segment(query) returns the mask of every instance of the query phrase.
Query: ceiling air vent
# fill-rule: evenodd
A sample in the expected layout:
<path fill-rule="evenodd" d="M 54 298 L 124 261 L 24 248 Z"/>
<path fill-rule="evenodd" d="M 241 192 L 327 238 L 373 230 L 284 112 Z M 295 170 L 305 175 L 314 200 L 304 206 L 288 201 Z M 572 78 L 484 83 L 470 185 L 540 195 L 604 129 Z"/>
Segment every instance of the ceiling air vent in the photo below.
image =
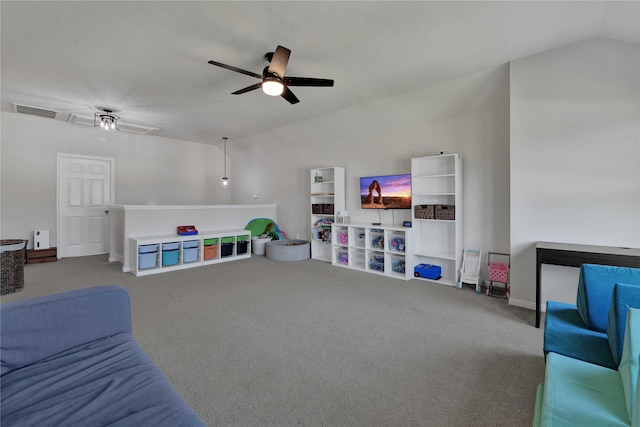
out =
<path fill-rule="evenodd" d="M 17 104 L 14 103 L 14 111 L 18 113 L 27 114 L 42 117 L 48 118 L 55 119 L 58 113 L 57 111 L 50 110 L 29 106 Z"/>
<path fill-rule="evenodd" d="M 156 128 L 139 125 L 123 122 L 118 120 L 118 126 L 121 131 L 130 132 L 140 134 L 150 135 L 154 134 L 160 130 Z M 94 118 L 80 115 L 73 113 L 69 115 L 68 122 L 78 124 L 93 126 L 94 124 Z"/>

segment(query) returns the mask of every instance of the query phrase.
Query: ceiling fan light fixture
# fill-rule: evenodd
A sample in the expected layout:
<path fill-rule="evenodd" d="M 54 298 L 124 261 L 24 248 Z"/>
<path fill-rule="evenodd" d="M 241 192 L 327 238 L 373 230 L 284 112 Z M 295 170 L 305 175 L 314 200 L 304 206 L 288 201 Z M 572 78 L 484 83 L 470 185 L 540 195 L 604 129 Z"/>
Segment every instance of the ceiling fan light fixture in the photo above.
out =
<path fill-rule="evenodd" d="M 275 80 L 271 80 L 265 79 L 262 85 L 263 92 L 268 95 L 273 96 L 279 96 L 283 94 L 284 88 L 284 84 L 279 81 Z"/>

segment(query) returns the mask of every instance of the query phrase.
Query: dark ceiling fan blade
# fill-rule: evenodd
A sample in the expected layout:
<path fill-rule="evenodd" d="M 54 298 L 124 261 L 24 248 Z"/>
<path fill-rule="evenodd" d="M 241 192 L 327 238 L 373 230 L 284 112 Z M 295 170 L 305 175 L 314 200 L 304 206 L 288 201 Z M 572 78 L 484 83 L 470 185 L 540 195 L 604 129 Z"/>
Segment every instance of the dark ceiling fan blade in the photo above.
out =
<path fill-rule="evenodd" d="M 302 77 L 285 77 L 283 80 L 286 85 L 291 86 L 298 86 L 321 87 L 334 87 L 334 80 L 330 79 L 322 79 Z"/>
<path fill-rule="evenodd" d="M 271 63 L 268 69 L 269 72 L 275 74 L 282 79 L 285 73 L 291 51 L 283 46 L 278 45 L 271 60 Z"/>
<path fill-rule="evenodd" d="M 285 86 L 283 92 L 281 96 L 285 99 L 291 104 L 295 104 L 301 101 L 294 95 L 292 91 L 290 91 L 288 87 Z"/>
<path fill-rule="evenodd" d="M 263 76 L 256 73 L 238 68 L 211 60 L 207 62 L 209 63 L 209 64 L 217 66 L 233 71 L 247 75 L 260 79 L 264 78 L 263 77 Z"/>
<path fill-rule="evenodd" d="M 262 84 L 262 82 L 261 82 L 236 91 L 231 94 L 237 95 L 241 94 L 254 90 L 261 88 Z"/>

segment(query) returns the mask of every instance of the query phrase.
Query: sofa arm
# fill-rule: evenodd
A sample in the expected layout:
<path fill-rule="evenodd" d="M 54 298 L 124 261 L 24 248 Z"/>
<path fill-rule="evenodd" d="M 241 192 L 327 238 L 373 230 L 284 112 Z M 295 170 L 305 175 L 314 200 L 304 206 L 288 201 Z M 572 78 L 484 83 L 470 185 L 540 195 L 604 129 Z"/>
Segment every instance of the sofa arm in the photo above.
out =
<path fill-rule="evenodd" d="M 0 368 L 2 376 L 6 373 L 76 346 L 120 333 L 131 333 L 131 316 L 130 299 L 127 290 L 119 286 L 107 285 L 62 293 L 2 304 L 0 308 Z"/>

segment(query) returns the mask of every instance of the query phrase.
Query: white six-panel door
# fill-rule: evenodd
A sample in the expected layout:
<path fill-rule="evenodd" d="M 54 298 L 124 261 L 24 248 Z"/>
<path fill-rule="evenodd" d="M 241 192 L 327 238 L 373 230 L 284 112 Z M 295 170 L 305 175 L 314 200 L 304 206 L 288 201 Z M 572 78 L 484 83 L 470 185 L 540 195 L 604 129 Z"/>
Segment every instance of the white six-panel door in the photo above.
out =
<path fill-rule="evenodd" d="M 109 252 L 108 205 L 113 203 L 113 159 L 66 154 L 58 154 L 58 234 L 58 258 L 92 255 L 105 253 Z"/>

